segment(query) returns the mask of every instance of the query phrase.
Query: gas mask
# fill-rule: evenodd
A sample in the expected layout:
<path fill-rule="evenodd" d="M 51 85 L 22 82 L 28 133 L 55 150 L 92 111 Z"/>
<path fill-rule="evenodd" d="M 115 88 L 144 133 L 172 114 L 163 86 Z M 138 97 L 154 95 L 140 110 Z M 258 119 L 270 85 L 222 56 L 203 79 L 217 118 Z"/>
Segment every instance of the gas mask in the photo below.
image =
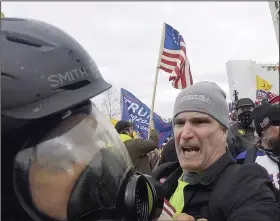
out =
<path fill-rule="evenodd" d="M 144 221 L 157 220 L 161 213 L 163 206 L 163 194 L 159 183 L 151 177 L 136 172 L 133 167 L 127 151 L 118 134 L 109 121 L 90 103 L 84 107 L 69 111 L 59 117 L 60 121 L 32 146 L 18 153 L 14 162 L 14 189 L 20 203 L 27 213 L 36 221 L 110 221 L 128 221 L 135 220 Z"/>
<path fill-rule="evenodd" d="M 253 119 L 252 115 L 252 111 L 245 111 L 238 114 L 238 120 L 242 125 L 243 126 L 246 128 L 250 127 L 252 123 Z"/>

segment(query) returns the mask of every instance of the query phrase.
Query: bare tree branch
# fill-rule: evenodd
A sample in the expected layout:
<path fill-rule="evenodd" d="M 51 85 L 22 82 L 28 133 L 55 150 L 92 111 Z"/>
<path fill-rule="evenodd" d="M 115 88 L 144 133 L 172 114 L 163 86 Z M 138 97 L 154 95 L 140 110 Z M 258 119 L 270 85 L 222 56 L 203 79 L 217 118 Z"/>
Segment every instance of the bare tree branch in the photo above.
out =
<path fill-rule="evenodd" d="M 119 118 L 120 116 L 120 99 L 118 91 L 114 88 L 113 87 L 105 92 L 104 93 L 104 97 L 101 103 L 100 108 L 100 109 L 106 117 L 107 116 L 109 119 L 114 118 Z"/>

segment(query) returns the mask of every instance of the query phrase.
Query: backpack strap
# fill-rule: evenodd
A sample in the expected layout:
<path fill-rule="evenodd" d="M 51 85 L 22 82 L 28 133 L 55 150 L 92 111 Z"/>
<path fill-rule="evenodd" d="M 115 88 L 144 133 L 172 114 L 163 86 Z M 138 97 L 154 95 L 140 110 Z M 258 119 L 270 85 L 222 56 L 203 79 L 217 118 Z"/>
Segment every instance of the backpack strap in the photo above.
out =
<path fill-rule="evenodd" d="M 256 159 L 257 149 L 254 145 L 254 147 L 248 149 L 247 152 L 245 159 L 243 163 L 244 164 L 252 163 L 255 162 Z"/>

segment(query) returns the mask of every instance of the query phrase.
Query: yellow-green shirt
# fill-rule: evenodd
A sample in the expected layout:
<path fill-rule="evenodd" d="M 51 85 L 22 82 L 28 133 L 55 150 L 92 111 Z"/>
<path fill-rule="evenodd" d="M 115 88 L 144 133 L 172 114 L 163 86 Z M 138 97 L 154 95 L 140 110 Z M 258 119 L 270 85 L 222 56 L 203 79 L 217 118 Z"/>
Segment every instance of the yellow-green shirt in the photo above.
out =
<path fill-rule="evenodd" d="M 188 185 L 188 183 L 182 180 L 183 174 L 182 175 L 178 180 L 178 185 L 175 191 L 171 197 L 169 201 L 170 204 L 175 208 L 176 212 L 173 217 L 173 218 L 182 213 L 182 212 L 184 208 L 184 187 Z"/>

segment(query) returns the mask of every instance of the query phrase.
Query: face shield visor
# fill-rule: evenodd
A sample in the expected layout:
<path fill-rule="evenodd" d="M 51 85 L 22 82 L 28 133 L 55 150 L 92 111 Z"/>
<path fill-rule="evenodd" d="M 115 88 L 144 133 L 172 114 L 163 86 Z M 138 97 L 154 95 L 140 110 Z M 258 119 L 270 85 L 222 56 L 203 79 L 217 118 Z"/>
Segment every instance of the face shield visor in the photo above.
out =
<path fill-rule="evenodd" d="M 155 187 L 144 176 L 135 173 L 128 153 L 122 141 L 120 140 L 119 135 L 109 121 L 91 104 L 64 114 L 54 128 L 48 131 L 39 142 L 35 145 L 18 153 L 15 159 L 14 166 L 14 188 L 19 201 L 23 207 L 34 220 L 59 220 L 63 221 L 82 220 L 126 220 L 126 213 L 138 216 L 145 214 L 144 220 L 149 220 L 156 195 Z M 140 203 L 136 204 L 139 199 L 146 203 Z M 146 196 L 143 199 L 141 199 L 141 194 Z M 149 191 L 151 195 L 149 199 Z"/>

